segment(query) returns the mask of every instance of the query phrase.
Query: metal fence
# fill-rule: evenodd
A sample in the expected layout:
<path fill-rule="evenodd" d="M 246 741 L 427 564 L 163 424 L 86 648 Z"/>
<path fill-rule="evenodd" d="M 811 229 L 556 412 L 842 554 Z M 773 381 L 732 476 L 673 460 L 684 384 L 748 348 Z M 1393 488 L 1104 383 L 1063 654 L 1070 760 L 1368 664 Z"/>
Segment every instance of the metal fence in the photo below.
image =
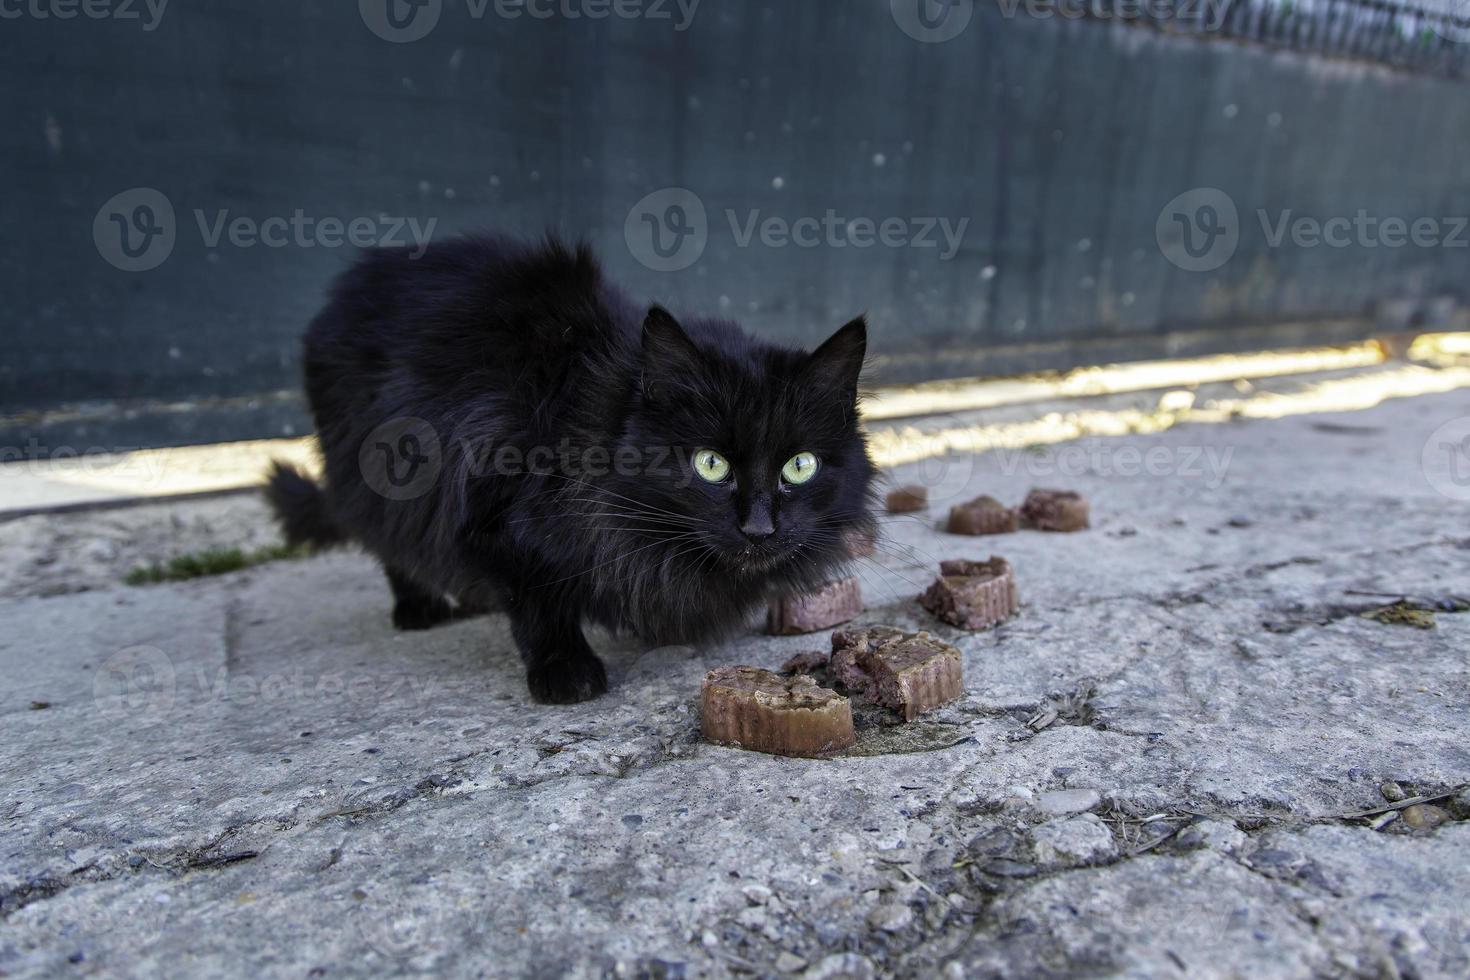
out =
<path fill-rule="evenodd" d="M 1120 21 L 1138 27 L 1204 39 L 1243 39 L 1304 53 L 1376 62 L 1409 70 L 1463 78 L 1470 53 L 1465 43 L 1470 40 L 1470 5 L 1463 0 L 1419 0 L 1410 3 L 1387 0 L 1178 0 L 1041 0 L 1040 5 L 1053 4 L 1060 15 L 1100 21 Z M 1003 11 L 1018 9 L 1024 0 L 994 0 Z"/>
<path fill-rule="evenodd" d="M 857 311 L 869 311 L 880 380 L 902 381 L 1361 337 L 1387 327 L 1452 323 L 1464 299 L 1470 113 L 1459 8 L 1330 0 L 1293 3 L 1181 0 L 1082 0 L 624 0 L 443 0 L 263 5 L 254 0 L 85 6 L 64 20 L 39 0 L 0 22 L 1 148 L 10 184 L 0 199 L 0 340 L 0 447 L 129 446 L 303 433 L 309 427 L 297 393 L 300 333 L 357 244 L 427 240 L 486 226 L 531 236 L 552 229 L 593 242 L 612 276 L 648 299 L 727 314 L 770 337 L 810 344 Z"/>

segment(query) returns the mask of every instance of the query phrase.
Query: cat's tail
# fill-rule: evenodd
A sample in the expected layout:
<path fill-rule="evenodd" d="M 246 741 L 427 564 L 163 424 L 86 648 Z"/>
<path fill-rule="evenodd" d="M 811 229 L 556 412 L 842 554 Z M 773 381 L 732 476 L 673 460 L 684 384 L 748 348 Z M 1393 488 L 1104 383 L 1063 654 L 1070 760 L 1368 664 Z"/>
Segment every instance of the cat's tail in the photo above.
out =
<path fill-rule="evenodd" d="M 265 495 L 277 518 L 289 545 L 296 547 L 308 545 L 319 549 L 343 543 L 346 537 L 331 517 L 323 488 L 295 467 L 277 460 L 273 464 L 265 489 Z"/>

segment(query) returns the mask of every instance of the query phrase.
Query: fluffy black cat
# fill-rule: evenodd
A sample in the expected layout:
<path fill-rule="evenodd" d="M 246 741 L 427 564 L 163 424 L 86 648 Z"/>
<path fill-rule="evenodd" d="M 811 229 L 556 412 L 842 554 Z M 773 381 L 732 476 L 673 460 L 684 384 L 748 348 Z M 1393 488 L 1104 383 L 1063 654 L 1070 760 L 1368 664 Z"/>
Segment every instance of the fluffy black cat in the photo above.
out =
<path fill-rule="evenodd" d="M 417 259 L 404 250 L 373 250 L 342 276 L 305 337 L 306 388 L 325 459 L 323 485 L 279 463 L 266 490 L 290 541 L 323 546 L 355 540 L 380 559 L 393 589 L 395 626 L 416 630 L 498 602 L 509 613 L 533 698 L 553 704 L 593 698 L 607 689 L 606 671 L 582 635 L 585 620 L 636 633 L 650 642 L 694 641 L 730 633 L 774 595 L 811 588 L 831 578 L 848 557 L 848 535 L 874 533 L 869 489 L 874 473 L 857 417 L 857 387 L 867 339 L 862 317 L 842 326 L 812 354 L 760 342 L 726 320 L 693 317 L 681 323 L 661 307 L 638 307 L 604 279 L 588 248 L 477 236 L 436 243 Z"/>

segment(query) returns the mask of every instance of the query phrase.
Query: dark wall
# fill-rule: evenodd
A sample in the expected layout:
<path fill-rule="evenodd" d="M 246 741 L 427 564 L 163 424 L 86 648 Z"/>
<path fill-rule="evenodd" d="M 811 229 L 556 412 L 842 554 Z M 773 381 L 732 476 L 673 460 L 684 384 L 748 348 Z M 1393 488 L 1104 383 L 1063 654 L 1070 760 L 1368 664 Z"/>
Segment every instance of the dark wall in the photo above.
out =
<path fill-rule="evenodd" d="M 135 0 L 137 19 L 39 16 L 0 19 L 1 139 L 9 188 L 0 198 L 1 442 L 142 445 L 303 432 L 305 420 L 295 399 L 298 337 L 332 275 L 353 256 L 320 220 L 358 221 L 358 238 L 381 240 L 408 218 L 437 238 L 474 227 L 589 237 L 615 277 L 673 306 L 724 310 L 768 335 L 810 344 L 857 311 L 869 310 L 880 369 L 888 380 L 966 375 L 1113 358 L 1364 335 L 1384 299 L 1442 313 L 1463 285 L 1467 250 L 1454 244 L 1374 246 L 1357 230 L 1347 245 L 1270 244 L 1257 216 L 1446 218 L 1470 213 L 1470 101 L 1464 83 L 1425 74 L 1107 22 L 1041 18 L 960 0 L 949 16 L 970 20 L 953 39 L 926 43 L 904 0 L 702 0 L 687 25 L 675 0 L 537 0 L 552 17 L 501 17 L 497 0 L 425 0 L 418 40 L 394 42 L 379 1 L 263 3 L 258 0 L 173 0 L 159 17 Z M 803 246 L 743 230 L 766 219 L 807 220 L 819 243 Z M 1180 238 L 1187 224 L 1199 248 L 1212 214 L 1222 231 L 1215 251 L 1193 261 Z M 252 227 L 287 236 L 281 248 L 250 238 Z M 1217 195 L 1194 188 L 1222 190 L 1237 213 L 1232 232 Z M 597 10 L 642 10 L 642 16 L 567 17 Z M 298 211 L 312 223 L 299 242 L 288 222 Z M 661 222 L 666 263 L 646 237 Z M 124 228 L 139 256 L 122 251 Z"/>

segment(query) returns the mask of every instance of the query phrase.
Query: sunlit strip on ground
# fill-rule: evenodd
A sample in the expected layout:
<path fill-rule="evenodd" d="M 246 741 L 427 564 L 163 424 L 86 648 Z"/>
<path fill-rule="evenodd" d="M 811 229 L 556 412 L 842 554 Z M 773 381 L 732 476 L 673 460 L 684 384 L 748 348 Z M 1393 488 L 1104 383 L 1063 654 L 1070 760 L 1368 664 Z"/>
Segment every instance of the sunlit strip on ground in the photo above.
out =
<path fill-rule="evenodd" d="M 1041 374 L 995 379 L 967 379 L 881 389 L 863 402 L 863 417 L 872 421 L 956 412 L 1032 401 L 1115 394 L 1215 382 L 1314 373 L 1378 365 L 1386 359 L 1383 349 L 1375 342 L 1366 342 L 1349 346 L 1222 355 L 1187 359 L 1130 363 L 1081 368 L 1059 374 Z M 1442 335 L 1463 337 L 1470 351 L 1470 335 Z"/>
<path fill-rule="evenodd" d="M 1416 338 L 1409 348 L 1408 355 L 1411 359 L 1435 363 L 1447 361 L 1457 361 L 1470 356 L 1470 333 L 1424 334 Z"/>
<path fill-rule="evenodd" d="M 1263 419 L 1317 412 L 1345 412 L 1369 408 L 1385 400 L 1470 387 L 1470 333 L 1421 336 L 1410 355 L 1436 367 L 1407 366 L 1312 382 L 1291 393 L 1257 392 L 1237 398 L 1211 399 L 1197 404 L 1194 392 L 1166 389 L 1153 409 L 1050 411 L 1033 419 L 1006 423 L 942 426 L 931 416 L 1042 399 L 1053 401 L 1158 388 L 1206 383 L 1378 365 L 1384 358 L 1377 345 L 1092 368 L 1049 379 L 1037 377 L 930 386 L 879 393 L 875 401 L 908 407 L 931 417 L 929 423 L 873 425 L 885 414 L 867 414 L 874 457 L 884 467 L 945 455 L 1051 444 L 1087 437 L 1154 433 L 1184 422 L 1216 423 L 1234 418 Z M 314 471 L 318 464 L 314 437 L 304 437 L 18 461 L 0 465 L 0 510 L 230 490 L 259 485 L 273 459 L 283 459 Z M 922 403 L 916 394 L 932 387 L 951 393 Z"/>
<path fill-rule="evenodd" d="M 19 460 L 0 465 L 0 508 L 53 506 L 138 497 L 156 497 L 224 491 L 261 484 L 272 460 L 283 459 L 314 471 L 318 467 L 315 437 L 305 437 L 131 451 L 124 453 L 78 453 L 45 460 Z"/>
<path fill-rule="evenodd" d="M 1162 396 L 1158 407 L 1150 411 L 1136 409 L 1051 412 L 1037 419 L 1011 423 L 965 425 L 931 429 L 911 425 L 872 428 L 868 439 L 876 462 L 886 468 L 949 454 L 972 453 L 1058 443 L 1085 437 L 1117 436 L 1161 432 L 1181 423 L 1217 423 L 1240 419 L 1271 419 L 1303 414 L 1345 412 L 1367 409 L 1389 399 L 1446 392 L 1470 386 L 1470 367 L 1431 368 L 1407 366 L 1398 369 L 1307 384 L 1301 391 L 1286 393 L 1263 392 L 1238 398 L 1210 399 L 1197 406 L 1192 392 L 1174 390 Z"/>

